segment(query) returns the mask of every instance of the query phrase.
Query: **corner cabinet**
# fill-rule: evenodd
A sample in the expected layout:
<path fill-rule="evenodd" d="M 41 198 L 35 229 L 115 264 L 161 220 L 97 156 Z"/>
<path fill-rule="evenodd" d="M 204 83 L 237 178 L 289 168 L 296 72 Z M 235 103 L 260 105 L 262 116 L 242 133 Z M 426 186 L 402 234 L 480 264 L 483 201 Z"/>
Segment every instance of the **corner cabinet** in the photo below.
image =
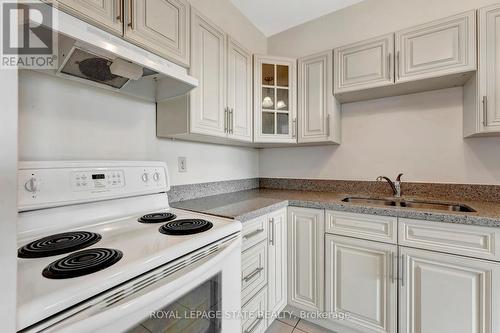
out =
<path fill-rule="evenodd" d="M 465 85 L 464 92 L 464 137 L 481 136 L 489 136 L 491 135 L 500 136 L 500 106 L 499 102 L 500 94 L 500 36 L 497 31 L 500 31 L 500 4 L 479 9 L 478 20 L 479 52 L 478 70 L 472 79 Z"/>
<path fill-rule="evenodd" d="M 199 86 L 191 91 L 188 95 L 177 97 L 157 104 L 157 137 L 177 138 L 187 140 L 212 142 L 226 144 L 232 142 L 252 142 L 252 111 L 251 106 L 252 90 L 251 53 L 196 10 L 192 8 L 191 27 L 191 65 L 190 74 L 199 79 Z"/>
<path fill-rule="evenodd" d="M 297 143 L 296 122 L 296 59 L 255 55 L 254 58 L 254 141 L 265 143 Z"/>
<path fill-rule="evenodd" d="M 289 207 L 288 212 L 288 304 L 298 309 L 307 311 L 318 312 L 323 311 L 324 295 L 324 210 L 293 207 Z"/>
<path fill-rule="evenodd" d="M 298 113 L 297 121 L 298 133 L 298 143 L 340 143 L 340 105 L 335 99 L 333 95 L 333 55 L 331 50 L 298 59 Z"/>

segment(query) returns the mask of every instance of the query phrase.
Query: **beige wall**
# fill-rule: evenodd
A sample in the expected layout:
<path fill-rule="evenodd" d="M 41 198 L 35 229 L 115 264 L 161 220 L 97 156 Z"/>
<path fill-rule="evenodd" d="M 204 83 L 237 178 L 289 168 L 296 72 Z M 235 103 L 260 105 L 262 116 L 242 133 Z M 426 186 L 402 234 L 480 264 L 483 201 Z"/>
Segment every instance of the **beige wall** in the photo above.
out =
<path fill-rule="evenodd" d="M 192 6 L 193 6 L 227 33 L 229 34 L 243 45 L 254 53 L 266 53 L 267 49 L 267 38 L 228 0 L 189 0 Z"/>
<path fill-rule="evenodd" d="M 462 139 L 462 87 L 342 105 L 342 144 L 338 146 L 279 149 L 265 149 L 260 152 L 259 174 L 264 177 L 298 177 L 307 178 L 372 180 L 382 174 L 393 177 L 399 172 L 405 172 L 405 181 L 500 184 L 500 138 Z M 372 37 L 493 3 L 499 1 L 475 0 L 366 0 L 361 3 L 275 35 L 268 39 L 268 53 L 291 57 L 302 56 Z"/>
<path fill-rule="evenodd" d="M 268 50 L 269 54 L 297 57 L 303 56 L 317 52 L 395 31 L 476 8 L 499 2 L 499 0 L 367 0 L 308 22 L 268 38 Z"/>

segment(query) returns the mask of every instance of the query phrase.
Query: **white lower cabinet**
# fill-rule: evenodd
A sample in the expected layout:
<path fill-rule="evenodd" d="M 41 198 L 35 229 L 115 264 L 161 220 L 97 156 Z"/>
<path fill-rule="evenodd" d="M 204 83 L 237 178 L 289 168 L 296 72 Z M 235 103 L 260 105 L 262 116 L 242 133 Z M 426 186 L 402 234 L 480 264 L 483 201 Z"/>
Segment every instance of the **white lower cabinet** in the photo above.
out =
<path fill-rule="evenodd" d="M 287 208 L 283 208 L 243 223 L 242 238 L 242 306 L 243 315 L 242 328 L 243 333 L 255 333 L 264 332 L 278 314 L 287 305 Z M 266 311 L 271 315 L 266 317 Z"/>
<path fill-rule="evenodd" d="M 326 301 L 325 310 L 332 313 L 337 312 L 349 313 L 349 318 L 343 321 L 335 320 L 345 326 L 365 332 L 396 332 L 397 285 L 395 263 L 397 249 L 396 245 L 375 242 L 340 236 L 326 235 L 325 240 L 326 275 L 325 280 Z"/>
<path fill-rule="evenodd" d="M 302 310 L 315 312 L 323 310 L 324 292 L 324 210 L 293 207 L 289 207 L 288 216 L 288 304 L 294 307 Z"/>
<path fill-rule="evenodd" d="M 500 263 L 497 263 L 457 256 L 401 247 L 400 252 L 402 256 L 400 302 L 400 333 L 489 333 L 500 332 Z"/>
<path fill-rule="evenodd" d="M 277 315 L 287 304 L 287 251 L 286 233 L 287 229 L 286 208 L 284 208 L 268 215 L 269 226 L 268 247 L 268 311 Z"/>

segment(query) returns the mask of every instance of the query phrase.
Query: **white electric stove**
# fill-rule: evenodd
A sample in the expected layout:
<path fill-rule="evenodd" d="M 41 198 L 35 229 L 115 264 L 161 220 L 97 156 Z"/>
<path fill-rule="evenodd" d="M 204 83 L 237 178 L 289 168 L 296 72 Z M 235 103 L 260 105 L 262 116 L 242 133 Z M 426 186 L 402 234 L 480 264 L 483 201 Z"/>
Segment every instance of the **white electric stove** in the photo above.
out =
<path fill-rule="evenodd" d="M 74 161 L 70 162 L 22 162 L 19 169 L 18 272 L 18 330 L 24 332 L 166 332 L 235 332 L 240 330 L 240 276 L 241 224 L 237 221 L 170 208 L 168 201 L 169 180 L 166 164 L 157 162 Z"/>

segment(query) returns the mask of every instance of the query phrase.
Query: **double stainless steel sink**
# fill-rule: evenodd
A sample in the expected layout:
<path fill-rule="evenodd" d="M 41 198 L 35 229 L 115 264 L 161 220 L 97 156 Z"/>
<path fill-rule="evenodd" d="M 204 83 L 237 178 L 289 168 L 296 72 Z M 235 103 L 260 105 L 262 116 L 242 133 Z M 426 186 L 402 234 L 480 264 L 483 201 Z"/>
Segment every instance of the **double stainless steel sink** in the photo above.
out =
<path fill-rule="evenodd" d="M 474 209 L 464 204 L 457 203 L 435 202 L 430 201 L 410 200 L 397 200 L 376 198 L 366 197 L 347 197 L 342 200 L 344 202 L 356 204 L 364 204 L 380 206 L 397 207 L 420 209 L 426 209 L 446 211 L 461 212 L 475 212 Z"/>

